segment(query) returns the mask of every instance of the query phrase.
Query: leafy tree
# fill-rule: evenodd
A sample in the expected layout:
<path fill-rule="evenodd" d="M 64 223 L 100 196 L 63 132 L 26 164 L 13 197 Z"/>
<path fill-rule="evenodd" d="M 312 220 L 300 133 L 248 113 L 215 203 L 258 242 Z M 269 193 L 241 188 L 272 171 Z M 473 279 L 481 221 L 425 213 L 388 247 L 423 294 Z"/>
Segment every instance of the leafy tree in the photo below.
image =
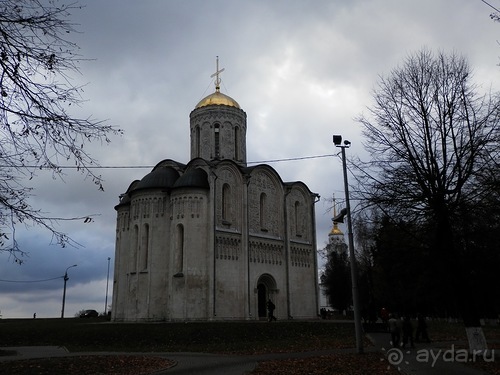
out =
<path fill-rule="evenodd" d="M 430 307 L 426 305 L 433 290 L 429 287 L 427 270 L 431 260 L 425 244 L 419 234 L 417 229 L 402 221 L 395 223 L 384 216 L 379 224 L 375 238 L 374 257 L 374 276 L 377 280 L 376 287 L 376 294 L 383 305 L 389 307 L 391 311 L 398 311 L 402 313 L 413 313 L 419 311 L 429 311 Z"/>
<path fill-rule="evenodd" d="M 377 313 L 382 304 L 377 301 L 378 296 L 375 294 L 374 275 L 374 252 L 375 240 L 374 242 L 375 234 L 374 227 L 372 223 L 358 213 L 354 218 L 353 223 L 356 255 L 358 262 L 358 282 L 360 306 L 364 319 L 376 319 Z"/>
<path fill-rule="evenodd" d="M 497 318 L 500 311 L 500 280 L 497 275 L 500 262 L 500 245 L 498 241 L 498 233 L 500 233 L 500 189 L 497 190 L 473 207 L 461 218 L 464 222 L 463 239 L 463 244 L 467 249 L 463 262 L 468 266 L 463 269 L 469 281 L 467 288 L 463 291 L 471 301 L 468 308 L 475 308 L 473 312 L 483 317 Z"/>
<path fill-rule="evenodd" d="M 352 303 L 350 264 L 345 247 L 344 247 L 343 251 L 332 244 L 327 244 L 327 250 L 328 258 L 322 278 L 322 282 L 325 287 L 325 293 L 332 307 L 340 311 L 347 310 Z"/>
<path fill-rule="evenodd" d="M 394 223 L 402 222 L 406 225 L 425 229 L 425 236 L 432 259 L 429 266 L 436 298 L 449 308 L 457 307 L 464 315 L 469 313 L 465 307 L 471 304 L 463 295 L 464 290 L 470 290 L 469 277 L 471 270 L 468 260 L 472 250 L 471 243 L 465 235 L 467 228 L 467 214 L 474 210 L 495 192 L 495 184 L 481 184 L 496 174 L 499 149 L 500 103 L 496 94 L 478 94 L 478 87 L 471 82 L 472 72 L 466 60 L 456 54 L 446 55 L 442 52 L 434 54 L 424 49 L 408 57 L 402 66 L 394 69 L 388 77 L 382 77 L 373 95 L 375 103 L 369 110 L 369 115 L 359 117 L 366 140 L 364 144 L 372 159 L 365 163 L 359 162 L 358 187 L 356 192 L 366 208 L 375 207 Z"/>
<path fill-rule="evenodd" d="M 364 310 L 385 307 L 391 311 L 403 313 L 434 312 L 435 305 L 431 300 L 432 290 L 429 286 L 429 276 L 428 267 L 430 260 L 425 234 L 425 230 L 402 221 L 396 222 L 391 221 L 388 217 L 373 211 L 370 218 L 362 218 L 358 216 L 355 222 L 358 255 L 360 264 L 360 270 L 359 281 Z"/>
<path fill-rule="evenodd" d="M 82 103 L 82 87 L 71 84 L 71 73 L 79 73 L 78 66 L 82 58 L 77 53 L 77 46 L 66 38 L 75 31 L 74 26 L 69 20 L 70 12 L 79 8 L 75 3 L 66 4 L 57 0 L 3 0 L 0 5 L 0 241 L 1 251 L 10 251 L 18 262 L 23 253 L 14 238 L 8 238 L 8 232 L 14 233 L 16 224 L 21 223 L 38 225 L 50 230 L 57 243 L 63 246 L 71 242 L 69 236 L 54 229 L 55 221 L 30 205 L 29 200 L 32 190 L 28 185 L 38 169 L 50 169 L 57 177 L 62 175 L 61 163 L 70 162 L 102 190 L 102 179 L 89 168 L 97 163 L 86 150 L 85 145 L 92 141 L 109 142 L 108 135 L 121 132 L 90 117 L 80 118 L 72 116 L 69 110 Z"/>

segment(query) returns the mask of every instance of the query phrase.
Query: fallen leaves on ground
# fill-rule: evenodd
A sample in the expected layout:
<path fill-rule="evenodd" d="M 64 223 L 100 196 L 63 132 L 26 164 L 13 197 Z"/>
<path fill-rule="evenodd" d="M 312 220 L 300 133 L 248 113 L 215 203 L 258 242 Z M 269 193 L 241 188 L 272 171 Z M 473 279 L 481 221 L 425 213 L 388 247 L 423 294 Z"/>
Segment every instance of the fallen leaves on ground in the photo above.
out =
<path fill-rule="evenodd" d="M 500 375 L 500 361 L 498 361 L 498 358 L 488 358 L 488 361 L 481 360 L 477 360 L 472 362 L 468 362 L 467 365 L 474 368 L 482 371 L 490 375 Z"/>
<path fill-rule="evenodd" d="M 257 367 L 251 374 L 256 375 L 308 375 L 312 374 L 317 375 L 342 375 L 346 374 L 355 375 L 395 375 L 400 373 L 397 370 L 387 364 L 389 363 L 378 353 L 366 353 L 364 354 L 336 354 L 307 358 L 298 358 L 283 360 L 260 362 Z"/>
<path fill-rule="evenodd" d="M 69 374 L 76 375 L 133 375 L 146 374 L 171 367 L 175 364 L 175 361 L 163 358 L 150 356 L 118 355 L 94 355 L 92 356 L 74 356 L 10 361 L 1 363 L 1 374 L 20 375 L 65 375 Z"/>

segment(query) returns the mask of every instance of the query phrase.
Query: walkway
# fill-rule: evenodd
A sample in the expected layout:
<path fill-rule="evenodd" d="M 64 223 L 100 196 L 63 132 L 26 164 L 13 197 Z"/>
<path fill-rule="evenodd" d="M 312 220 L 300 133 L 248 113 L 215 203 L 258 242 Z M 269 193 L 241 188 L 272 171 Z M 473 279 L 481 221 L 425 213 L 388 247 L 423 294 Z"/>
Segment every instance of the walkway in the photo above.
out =
<path fill-rule="evenodd" d="M 375 332 L 377 333 L 368 333 L 367 336 L 374 344 L 377 350 L 384 355 L 387 361 L 406 375 L 434 375 L 432 374 L 445 375 L 449 374 L 458 375 L 488 375 L 488 374 L 465 364 L 464 362 L 473 360 L 466 357 L 467 349 L 467 342 L 461 342 L 416 343 L 414 348 L 401 349 L 399 348 L 393 348 L 390 342 L 391 338 L 389 333 Z M 490 352 L 485 354 L 485 360 L 500 360 L 498 356 L 495 358 L 491 356 L 496 353 Z"/>
<path fill-rule="evenodd" d="M 257 363 L 262 361 L 295 358 L 304 358 L 331 354 L 332 350 L 292 353 L 278 353 L 248 356 L 220 355 L 215 354 L 166 352 L 156 353 L 116 353 L 90 352 L 70 353 L 63 347 L 48 346 L 44 347 L 29 347 L 1 348 L 5 350 L 13 350 L 17 351 L 17 356 L 0 356 L 0 361 L 53 357 L 88 355 L 116 355 L 120 354 L 158 356 L 171 359 L 177 362 L 176 366 L 165 371 L 154 374 L 179 375 L 217 375 L 221 374 L 236 375 L 248 374 L 256 367 Z M 431 375 L 435 374 L 444 375 L 450 374 L 457 375 L 488 375 L 462 363 L 464 359 L 460 347 L 456 344 L 466 344 L 454 342 L 444 343 L 417 344 L 416 349 L 402 350 L 390 346 L 390 334 L 383 332 L 367 333 L 367 336 L 375 345 L 364 351 L 379 351 L 382 357 L 406 375 Z M 356 349 L 347 349 L 345 350 L 336 350 L 335 352 L 353 353 Z M 489 353 L 486 359 L 493 359 Z M 500 360 L 498 356 L 494 360 Z"/>
<path fill-rule="evenodd" d="M 0 364 L 2 361 L 67 356 L 94 355 L 136 355 L 157 356 L 167 358 L 178 362 L 175 366 L 165 371 L 155 372 L 155 375 L 159 375 L 163 374 L 168 375 L 218 375 L 222 374 L 233 375 L 237 375 L 248 374 L 257 366 L 258 362 L 292 358 L 304 358 L 332 354 L 331 350 L 291 353 L 276 353 L 256 355 L 248 355 L 244 356 L 198 353 L 184 352 L 129 353 L 109 352 L 69 352 L 63 347 L 48 346 L 44 347 L 2 347 L 2 350 L 16 350 L 17 356 L 0 356 Z M 354 353 L 355 349 L 336 350 L 336 352 Z"/>

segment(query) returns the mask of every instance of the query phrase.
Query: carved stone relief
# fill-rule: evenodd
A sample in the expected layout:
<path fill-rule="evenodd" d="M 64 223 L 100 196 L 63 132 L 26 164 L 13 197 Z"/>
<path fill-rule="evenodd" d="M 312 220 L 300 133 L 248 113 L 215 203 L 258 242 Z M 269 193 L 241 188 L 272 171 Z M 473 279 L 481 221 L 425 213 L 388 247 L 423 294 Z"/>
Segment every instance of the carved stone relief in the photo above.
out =
<path fill-rule="evenodd" d="M 239 260 L 241 252 L 241 239 L 235 236 L 231 236 L 217 235 L 216 238 L 216 259 L 222 260 L 226 260 L 235 261 Z"/>
<path fill-rule="evenodd" d="M 250 262 L 277 265 L 282 266 L 284 261 L 284 247 L 282 243 L 255 240 L 251 240 L 249 246 Z"/>

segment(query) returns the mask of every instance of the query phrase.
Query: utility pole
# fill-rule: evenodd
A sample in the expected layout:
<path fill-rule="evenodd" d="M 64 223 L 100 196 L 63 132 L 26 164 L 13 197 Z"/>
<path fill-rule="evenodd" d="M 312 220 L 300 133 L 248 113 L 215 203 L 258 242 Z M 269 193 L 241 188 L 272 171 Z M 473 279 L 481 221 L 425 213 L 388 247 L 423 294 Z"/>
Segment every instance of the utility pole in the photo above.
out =
<path fill-rule="evenodd" d="M 343 167 L 344 183 L 346 206 L 346 210 L 348 229 L 348 238 L 349 250 L 351 273 L 352 293 L 354 313 L 355 332 L 357 352 L 362 355 L 363 351 L 363 335 L 361 321 L 361 315 L 359 303 L 358 277 L 357 270 L 357 265 L 355 256 L 353 235 L 351 213 L 349 196 L 348 183 L 345 149 L 350 147 L 351 141 L 345 140 L 342 145 L 342 136 L 338 135 L 333 135 L 333 142 L 335 146 L 341 148 L 342 159 Z"/>
<path fill-rule="evenodd" d="M 107 309 L 108 291 L 109 279 L 110 261 L 111 257 L 108 257 L 107 260 L 108 260 L 107 275 L 106 291 L 105 304 L 105 315 L 107 315 Z"/>
<path fill-rule="evenodd" d="M 64 285 L 63 292 L 62 305 L 61 318 L 64 318 L 65 303 L 66 293 L 66 288 L 67 280 L 69 280 L 69 278 L 67 272 L 69 268 L 75 267 L 77 266 L 76 264 L 71 266 L 70 266 L 67 268 L 63 277 L 64 279 Z"/>

